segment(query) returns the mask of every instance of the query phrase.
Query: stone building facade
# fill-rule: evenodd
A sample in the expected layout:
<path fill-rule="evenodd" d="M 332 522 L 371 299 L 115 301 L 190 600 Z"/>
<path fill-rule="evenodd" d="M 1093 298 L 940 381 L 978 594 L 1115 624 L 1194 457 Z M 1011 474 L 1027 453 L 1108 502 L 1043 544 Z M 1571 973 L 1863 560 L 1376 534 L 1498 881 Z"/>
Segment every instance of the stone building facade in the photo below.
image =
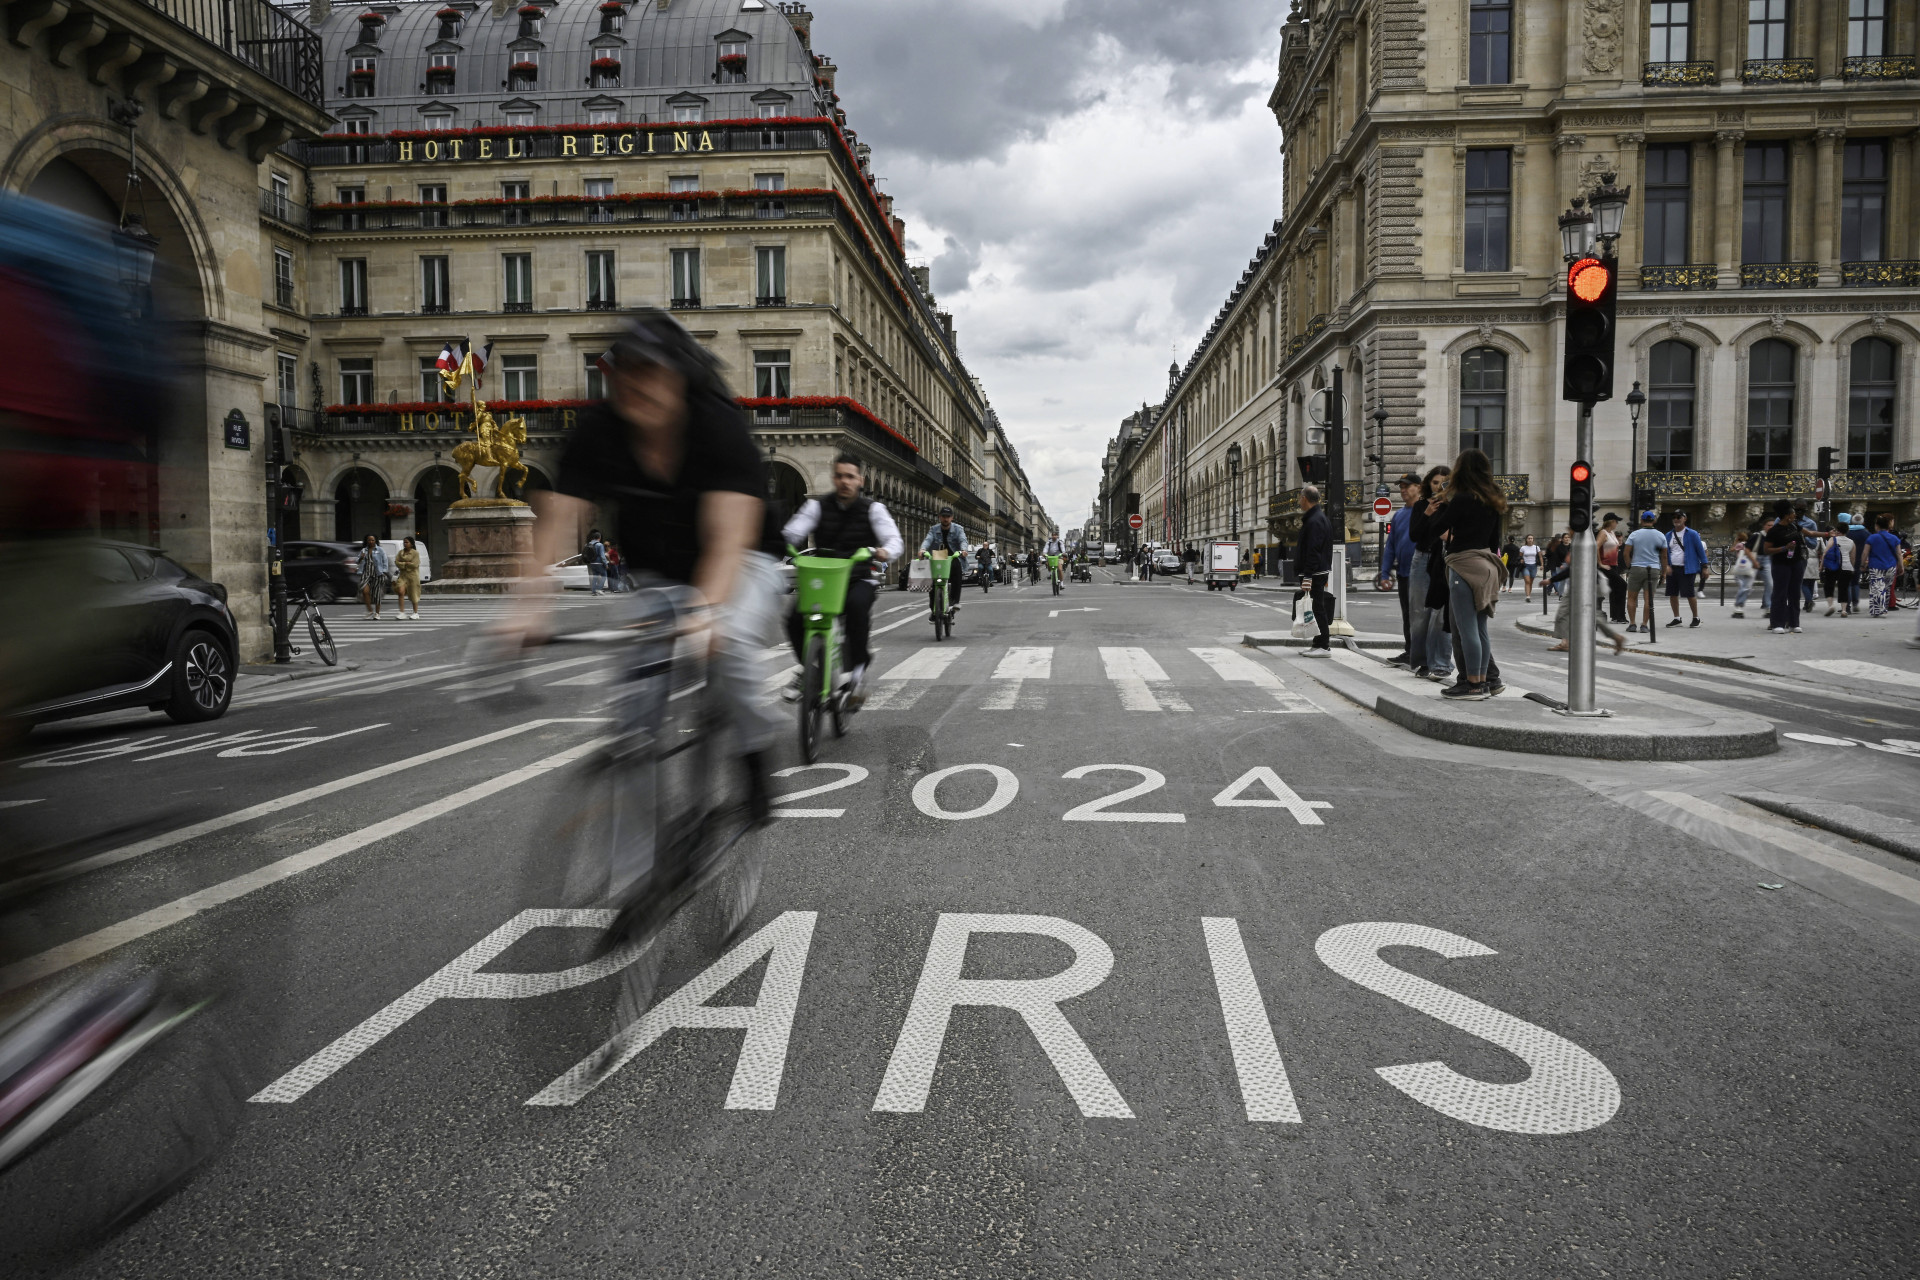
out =
<path fill-rule="evenodd" d="M 420 532 L 437 557 L 445 551 L 442 515 L 459 490 L 450 455 L 465 422 L 439 407 L 433 362 L 449 339 L 492 348 L 483 395 L 527 419 L 530 486 L 549 483 L 570 422 L 602 391 L 594 364 L 632 307 L 667 307 L 720 358 L 768 456 L 774 495 L 790 505 L 828 489 L 832 457 L 848 450 L 868 460 L 869 492 L 888 502 L 911 537 L 952 504 L 966 524 L 1014 548 L 1031 543 L 1041 516 L 1020 465 L 931 292 L 925 270 L 905 261 L 904 232 L 834 94 L 834 64 L 812 51 L 812 15 L 801 5 L 742 0 L 453 2 L 314 9 L 312 22 L 324 42 L 328 103 L 339 124 L 321 140 L 272 156 L 263 173 L 262 234 L 293 277 L 271 300 L 281 411 L 298 448 L 284 479 L 300 496 L 282 519 L 285 535 L 325 539 Z"/>
<path fill-rule="evenodd" d="M 1271 280 L 1277 353 L 1225 415 L 1245 456 L 1272 431 L 1283 476 L 1268 492 L 1269 534 L 1284 541 L 1295 522 L 1307 401 L 1341 367 L 1348 390 L 1349 536 L 1358 537 L 1369 481 L 1445 461 L 1467 444 L 1487 449 L 1514 505 L 1515 529 L 1543 535 L 1563 527 L 1576 407 L 1559 399 L 1563 271 L 1556 216 L 1609 171 L 1632 190 L 1622 241 L 1615 398 L 1595 410 L 1597 499 L 1626 513 L 1633 483 L 1665 509 L 1683 508 L 1720 544 L 1778 497 L 1809 500 L 1820 448 L 1836 449 L 1834 495 L 1845 510 L 1920 518 L 1920 477 L 1894 468 L 1920 454 L 1920 170 L 1913 155 L 1920 122 L 1916 0 L 1862 0 L 1841 6 L 1746 4 L 1728 0 L 1507 0 L 1313 0 L 1288 14 L 1271 105 L 1283 135 L 1283 217 L 1259 272 Z M 1637 427 L 1623 401 L 1636 380 L 1649 400 Z M 1188 477 L 1210 474 L 1200 453 L 1188 454 Z"/>

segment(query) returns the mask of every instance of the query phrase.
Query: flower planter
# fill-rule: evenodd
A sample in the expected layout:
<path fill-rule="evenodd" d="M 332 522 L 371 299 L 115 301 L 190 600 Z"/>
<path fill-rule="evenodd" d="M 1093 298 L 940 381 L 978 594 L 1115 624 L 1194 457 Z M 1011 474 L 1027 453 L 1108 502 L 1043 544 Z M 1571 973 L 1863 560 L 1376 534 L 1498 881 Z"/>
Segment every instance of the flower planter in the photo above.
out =
<path fill-rule="evenodd" d="M 597 74 L 612 74 L 617 75 L 621 72 L 622 64 L 619 59 L 611 58 L 595 58 L 590 64 L 590 70 Z"/>
<path fill-rule="evenodd" d="M 598 6 L 598 11 L 604 14 L 620 15 L 625 13 L 625 5 L 615 0 L 608 0 Z"/>
<path fill-rule="evenodd" d="M 460 21 L 465 15 L 460 10 L 452 8 L 444 8 L 436 12 L 435 17 L 443 21 Z"/>
<path fill-rule="evenodd" d="M 452 66 L 430 66 L 425 73 L 429 79 L 437 78 L 453 79 L 456 74 L 456 68 Z"/>
<path fill-rule="evenodd" d="M 370 11 L 360 15 L 358 21 L 363 26 L 376 26 L 385 25 L 386 17 L 379 13 Z"/>
<path fill-rule="evenodd" d="M 349 72 L 349 79 L 359 79 L 370 80 L 374 78 L 376 73 L 374 68 L 364 68 L 362 69 L 355 69 Z M 358 137 L 363 137 L 366 135 L 355 135 Z"/>
<path fill-rule="evenodd" d="M 534 19 L 539 19 L 546 16 L 545 11 L 540 5 L 528 4 L 519 7 L 517 12 L 520 17 Z"/>
<path fill-rule="evenodd" d="M 736 74 L 745 72 L 748 60 L 745 55 L 728 55 L 718 58 L 719 65 L 722 70 Z"/>
<path fill-rule="evenodd" d="M 511 75 L 527 78 L 537 78 L 538 68 L 537 62 L 517 62 L 510 65 L 509 71 Z"/>

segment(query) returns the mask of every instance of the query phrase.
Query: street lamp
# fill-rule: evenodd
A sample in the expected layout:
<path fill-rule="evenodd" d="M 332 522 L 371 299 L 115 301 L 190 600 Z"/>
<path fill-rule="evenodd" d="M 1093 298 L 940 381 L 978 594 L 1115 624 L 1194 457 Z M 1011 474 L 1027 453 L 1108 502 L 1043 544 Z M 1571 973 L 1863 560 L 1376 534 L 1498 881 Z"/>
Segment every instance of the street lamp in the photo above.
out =
<path fill-rule="evenodd" d="M 1624 401 L 1629 410 L 1631 426 L 1629 469 L 1630 502 L 1634 508 L 1633 518 L 1636 522 L 1641 505 L 1639 486 L 1637 485 L 1638 431 L 1642 411 L 1646 403 L 1646 397 L 1641 388 L 1641 383 L 1636 380 Z"/>
<path fill-rule="evenodd" d="M 137 319 L 145 316 L 159 240 L 144 226 L 144 199 L 137 161 L 135 126 L 145 107 L 136 99 L 122 99 L 109 105 L 109 116 L 115 123 L 124 124 L 128 133 L 129 169 L 118 223 L 113 239 L 120 281 L 127 294 L 130 313 Z"/>
<path fill-rule="evenodd" d="M 1599 184 L 1590 195 L 1590 202 L 1598 223 L 1597 230 L 1598 238 L 1605 244 L 1606 256 L 1612 257 L 1614 246 L 1621 232 L 1625 208 L 1630 195 L 1630 187 L 1624 188 L 1615 185 L 1616 173 L 1603 173 Z"/>
<path fill-rule="evenodd" d="M 1594 237 L 1593 215 L 1585 209 L 1585 198 L 1576 196 L 1572 199 L 1569 211 L 1560 215 L 1558 220 L 1565 260 L 1570 263 L 1588 253 L 1593 245 Z"/>

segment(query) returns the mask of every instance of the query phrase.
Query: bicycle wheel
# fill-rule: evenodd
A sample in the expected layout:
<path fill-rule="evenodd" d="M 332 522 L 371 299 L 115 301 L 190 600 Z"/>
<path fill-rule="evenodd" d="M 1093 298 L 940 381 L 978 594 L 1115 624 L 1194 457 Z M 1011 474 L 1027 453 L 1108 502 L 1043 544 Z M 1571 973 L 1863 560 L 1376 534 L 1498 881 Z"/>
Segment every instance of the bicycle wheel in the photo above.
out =
<path fill-rule="evenodd" d="M 799 743 L 803 760 L 810 765 L 817 761 L 823 698 L 822 691 L 825 661 L 825 637 L 816 634 L 807 638 L 804 651 L 799 707 Z"/>
<path fill-rule="evenodd" d="M 315 610 L 309 610 L 305 615 L 310 638 L 315 652 L 326 666 L 336 665 L 338 656 L 336 645 L 322 617 Z"/>

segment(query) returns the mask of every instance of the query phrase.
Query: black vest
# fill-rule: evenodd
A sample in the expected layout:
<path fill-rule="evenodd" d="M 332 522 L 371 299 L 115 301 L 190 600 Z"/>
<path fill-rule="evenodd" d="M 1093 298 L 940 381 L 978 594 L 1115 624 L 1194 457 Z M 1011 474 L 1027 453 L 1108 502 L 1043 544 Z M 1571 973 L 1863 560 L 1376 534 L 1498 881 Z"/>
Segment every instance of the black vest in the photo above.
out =
<path fill-rule="evenodd" d="M 835 496 L 829 495 L 819 500 L 820 518 L 812 536 L 815 548 L 823 552 L 848 555 L 861 548 L 877 546 L 879 542 L 870 518 L 872 500 L 864 496 L 858 497 L 843 509 Z"/>

